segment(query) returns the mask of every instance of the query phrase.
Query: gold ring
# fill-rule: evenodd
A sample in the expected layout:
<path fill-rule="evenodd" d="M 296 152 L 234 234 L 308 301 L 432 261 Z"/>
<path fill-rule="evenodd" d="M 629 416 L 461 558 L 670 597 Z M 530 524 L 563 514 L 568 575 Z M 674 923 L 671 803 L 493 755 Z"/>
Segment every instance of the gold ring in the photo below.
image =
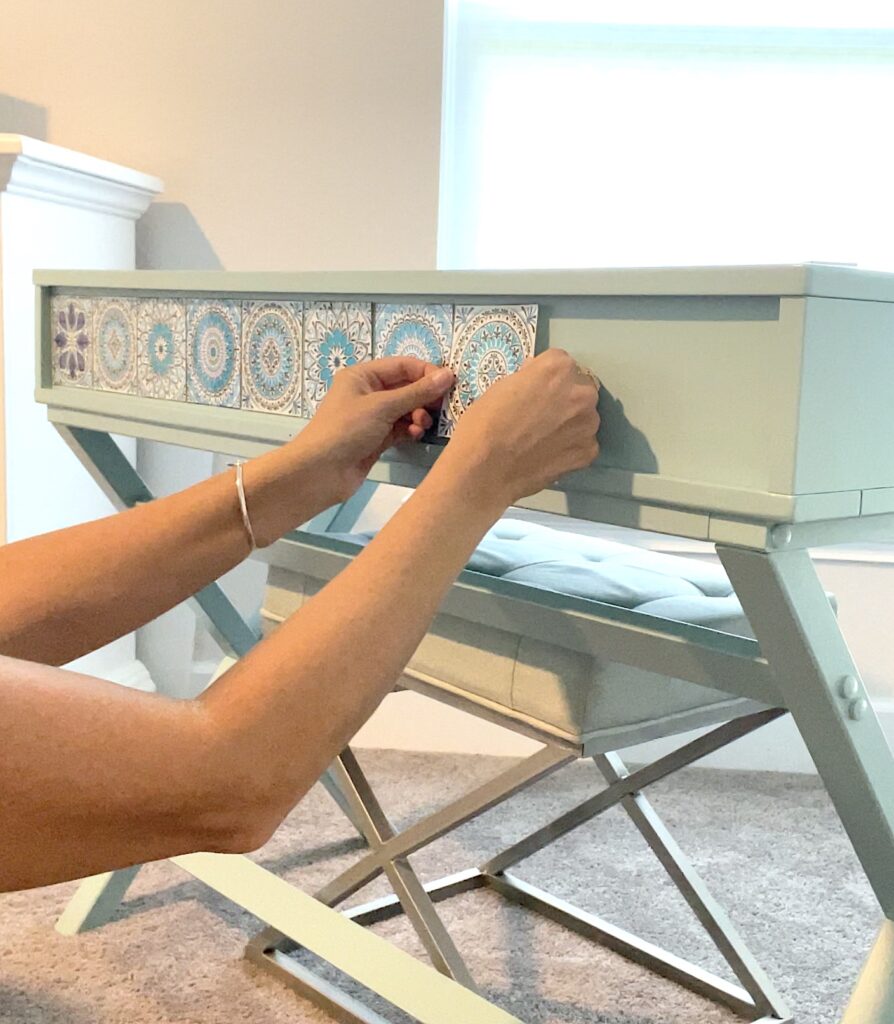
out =
<path fill-rule="evenodd" d="M 593 371 L 587 367 L 582 366 L 579 362 L 576 362 L 577 368 L 579 373 L 588 378 L 589 378 L 596 388 L 600 390 L 601 384 L 599 379 Z"/>

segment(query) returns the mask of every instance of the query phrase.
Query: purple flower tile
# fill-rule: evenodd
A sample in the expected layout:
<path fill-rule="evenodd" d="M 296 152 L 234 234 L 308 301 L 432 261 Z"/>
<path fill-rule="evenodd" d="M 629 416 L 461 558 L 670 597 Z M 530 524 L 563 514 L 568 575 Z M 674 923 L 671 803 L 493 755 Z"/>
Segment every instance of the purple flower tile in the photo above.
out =
<path fill-rule="evenodd" d="M 53 384 L 92 387 L 93 378 L 92 314 L 91 300 L 75 296 L 55 295 L 51 301 Z"/>

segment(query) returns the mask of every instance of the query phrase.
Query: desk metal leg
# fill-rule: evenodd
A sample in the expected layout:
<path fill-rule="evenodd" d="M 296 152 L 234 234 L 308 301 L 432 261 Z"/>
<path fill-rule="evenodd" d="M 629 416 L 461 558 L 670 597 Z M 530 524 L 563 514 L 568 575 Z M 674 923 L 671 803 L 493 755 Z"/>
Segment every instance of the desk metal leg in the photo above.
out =
<path fill-rule="evenodd" d="M 894 758 L 808 553 L 802 550 L 770 552 L 718 547 L 718 551 L 777 681 L 780 691 L 798 726 L 885 915 L 885 923 L 844 1018 L 848 1024 L 889 1024 L 894 1017 L 894 830 Z"/>
<path fill-rule="evenodd" d="M 200 853 L 172 858 L 172 862 L 292 940 L 376 992 L 422 1024 L 522 1024 L 515 1017 L 330 908 L 243 856 Z M 361 1009 L 353 1000 L 339 1001 L 333 996 L 327 1004 L 332 1011 L 342 1010 L 341 1019 L 359 1020 L 367 1024 L 387 1024 L 381 1017 Z M 349 1016 L 345 1013 L 356 1008 L 359 1015 Z M 314 977 L 305 969 L 300 977 Z"/>
<path fill-rule="evenodd" d="M 55 924 L 55 930 L 61 934 L 70 936 L 106 924 L 115 913 L 129 886 L 141 866 L 135 866 L 101 874 L 84 879 Z"/>
<path fill-rule="evenodd" d="M 57 426 L 57 430 L 100 488 L 118 510 L 125 510 L 139 504 L 153 501 L 155 497 L 110 435 L 81 428 Z M 224 653 L 237 658 L 243 655 L 260 639 L 243 619 L 217 583 L 212 583 L 189 599 L 189 603 L 211 631 Z"/>

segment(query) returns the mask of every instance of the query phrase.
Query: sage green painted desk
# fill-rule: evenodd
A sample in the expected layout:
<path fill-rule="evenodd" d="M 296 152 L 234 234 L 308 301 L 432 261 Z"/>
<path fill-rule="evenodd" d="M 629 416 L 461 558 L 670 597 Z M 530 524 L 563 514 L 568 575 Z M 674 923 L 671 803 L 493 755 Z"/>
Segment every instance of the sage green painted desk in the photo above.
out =
<path fill-rule="evenodd" d="M 120 508 L 152 497 L 109 437 L 118 433 L 249 458 L 281 443 L 303 428 L 302 417 L 203 405 L 54 383 L 52 301 L 59 296 L 206 299 L 465 304 L 538 303 L 537 348 L 564 347 L 602 379 L 602 454 L 597 464 L 522 502 L 529 508 L 714 542 L 758 639 L 705 646 L 696 635 L 670 623 L 663 635 L 606 612 L 562 619 L 569 639 L 588 633 L 629 664 L 673 665 L 673 674 L 792 712 L 882 907 L 884 924 L 844 1019 L 849 1024 L 890 1024 L 894 1013 L 894 760 L 806 549 L 848 541 L 894 540 L 894 276 L 823 264 L 799 266 L 590 271 L 306 274 L 38 272 L 37 398 L 70 446 Z M 176 862 L 284 933 L 350 972 L 424 1022 L 512 1020 L 474 994 L 368 936 L 358 939 L 358 927 L 241 858 L 197 853 Z M 111 915 L 135 869 L 86 881 L 60 924 L 68 932 L 95 925 Z M 194 598 L 224 646 L 239 656 L 257 640 L 214 585 Z M 371 480 L 414 486 L 438 456 L 438 447 L 422 445 L 389 454 L 372 469 Z M 531 614 L 531 594 L 514 600 L 510 584 L 499 593 L 480 592 L 467 604 L 483 615 Z M 366 944 L 359 960 L 343 951 L 356 941 Z M 434 997 L 430 984 L 450 986 Z"/>

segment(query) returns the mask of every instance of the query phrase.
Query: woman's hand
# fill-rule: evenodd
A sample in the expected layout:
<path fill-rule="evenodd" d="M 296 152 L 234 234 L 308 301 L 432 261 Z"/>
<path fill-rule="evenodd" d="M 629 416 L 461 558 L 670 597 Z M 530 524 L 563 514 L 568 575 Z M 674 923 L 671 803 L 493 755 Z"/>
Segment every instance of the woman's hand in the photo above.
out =
<path fill-rule="evenodd" d="M 583 372 L 574 359 L 562 349 L 550 349 L 525 363 L 518 372 L 497 382 L 464 413 L 439 464 L 469 476 L 470 491 L 505 508 L 522 497 L 540 491 L 566 473 L 588 466 L 600 453 L 596 435 L 601 421 L 597 409 L 599 390 L 597 381 Z"/>
<path fill-rule="evenodd" d="M 418 441 L 432 424 L 432 416 L 428 409 L 437 403 L 455 381 L 451 370 L 409 357 L 391 357 L 354 365 L 338 371 L 326 396 L 309 424 L 291 444 L 316 452 L 327 471 L 333 474 L 333 502 L 346 500 L 361 484 L 378 458 L 390 446 L 407 441 Z"/>

